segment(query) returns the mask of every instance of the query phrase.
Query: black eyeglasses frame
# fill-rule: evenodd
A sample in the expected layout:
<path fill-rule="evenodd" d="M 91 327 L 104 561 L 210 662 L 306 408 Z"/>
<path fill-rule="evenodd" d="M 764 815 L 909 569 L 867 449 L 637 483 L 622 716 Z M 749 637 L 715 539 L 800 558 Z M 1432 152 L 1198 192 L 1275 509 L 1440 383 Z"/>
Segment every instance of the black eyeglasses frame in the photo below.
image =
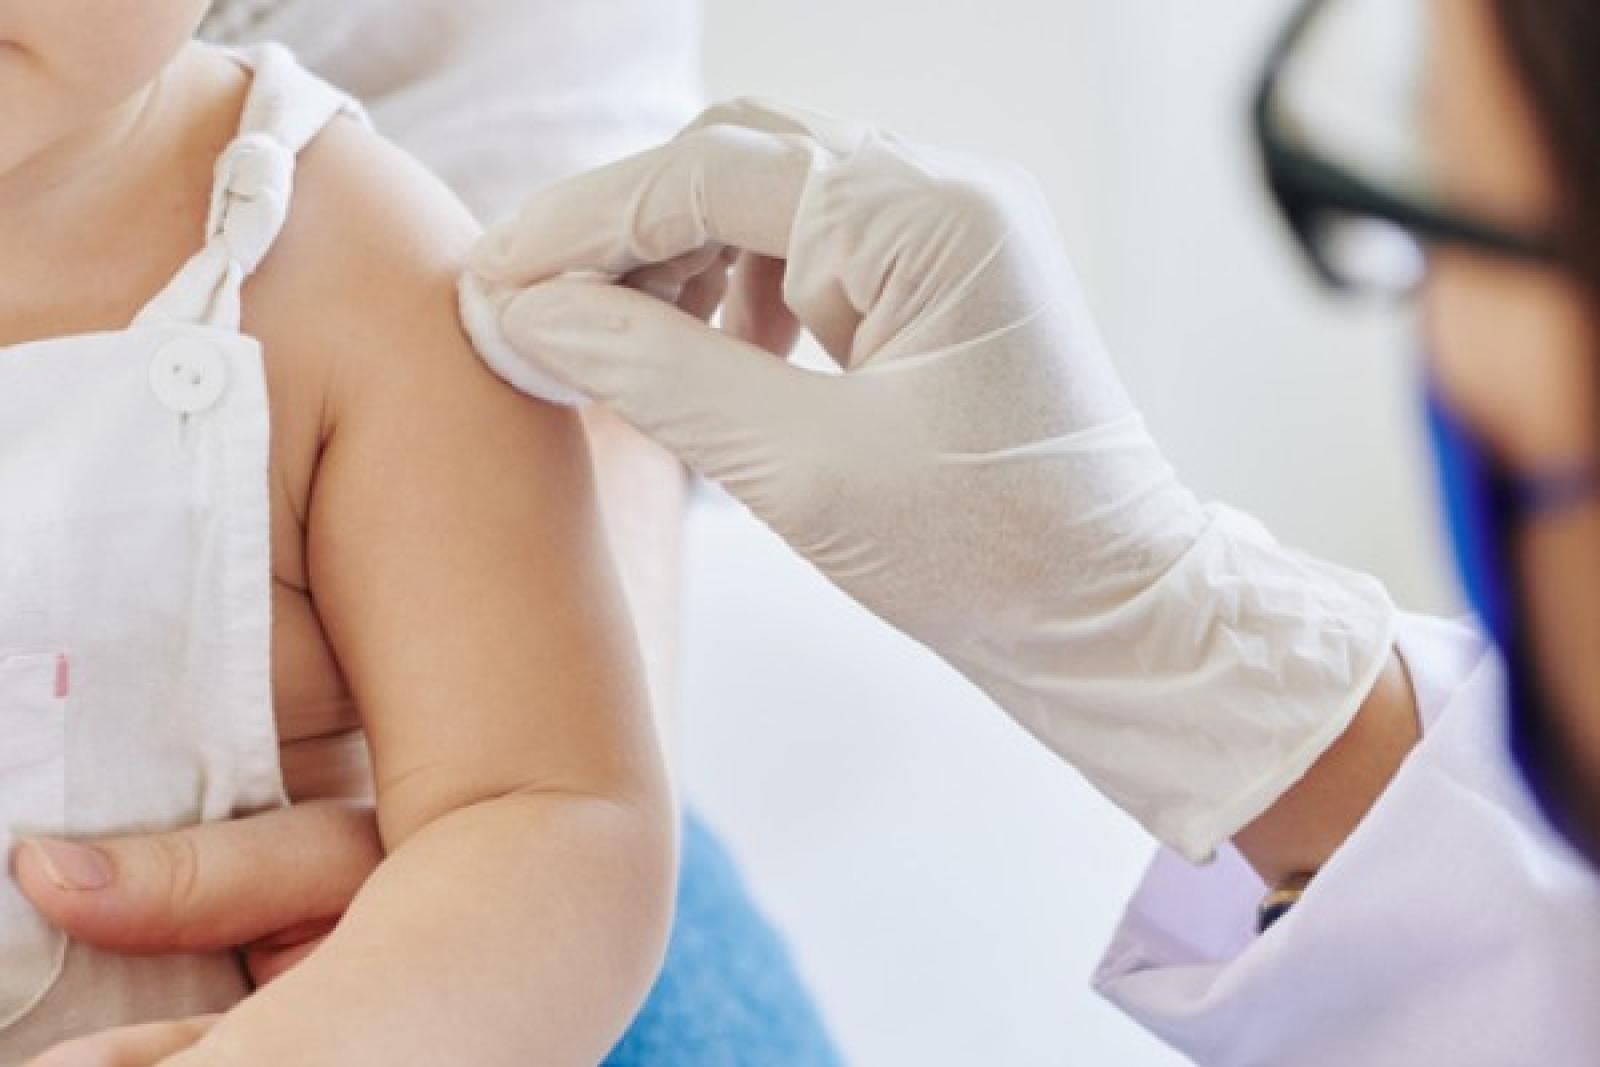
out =
<path fill-rule="evenodd" d="M 1566 258 L 1553 235 L 1518 231 L 1414 200 L 1362 178 L 1352 170 L 1294 140 L 1276 120 L 1281 83 L 1295 53 L 1332 0 L 1305 0 L 1296 10 L 1271 49 L 1253 101 L 1253 126 L 1265 178 L 1275 201 L 1317 276 L 1334 291 L 1348 293 L 1364 290 L 1362 283 L 1344 276 L 1321 245 L 1321 221 L 1334 217 L 1359 217 L 1389 223 L 1414 236 L 1424 248 L 1445 244 L 1511 258 L 1546 264 L 1562 264 Z"/>

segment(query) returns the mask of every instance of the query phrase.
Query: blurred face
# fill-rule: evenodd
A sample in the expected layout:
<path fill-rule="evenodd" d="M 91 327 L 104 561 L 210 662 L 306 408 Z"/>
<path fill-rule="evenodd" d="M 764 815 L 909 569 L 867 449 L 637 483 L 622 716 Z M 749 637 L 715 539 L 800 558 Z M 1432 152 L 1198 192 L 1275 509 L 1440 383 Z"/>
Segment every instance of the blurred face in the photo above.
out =
<path fill-rule="evenodd" d="M 1559 271 L 1460 250 L 1438 250 L 1426 294 L 1433 367 L 1442 395 L 1514 469 L 1525 473 L 1582 470 L 1600 460 L 1600 418 L 1595 367 L 1600 351 L 1593 311 L 1575 282 Z M 1430 90 L 1430 134 L 1440 173 L 1454 200 L 1485 218 L 1525 227 L 1551 226 L 1557 219 L 1558 191 L 1553 167 L 1486 0 L 1433 0 L 1434 50 Z M 1579 756 L 1589 781 L 1600 785 L 1600 571 L 1600 505 L 1592 504 L 1530 523 L 1515 548 L 1525 587 L 1525 612 L 1541 677 L 1561 720 L 1563 739 Z"/>
<path fill-rule="evenodd" d="M 141 98 L 144 91 L 193 34 L 210 0 L 0 0 L 0 177 L 11 172 L 43 152 L 108 121 Z"/>

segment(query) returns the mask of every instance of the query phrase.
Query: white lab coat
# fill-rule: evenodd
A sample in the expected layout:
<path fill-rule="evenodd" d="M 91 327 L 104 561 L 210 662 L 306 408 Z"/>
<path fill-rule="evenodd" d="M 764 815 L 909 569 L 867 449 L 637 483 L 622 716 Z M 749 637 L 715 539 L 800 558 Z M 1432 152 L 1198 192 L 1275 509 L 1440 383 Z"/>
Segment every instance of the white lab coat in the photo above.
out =
<path fill-rule="evenodd" d="M 1516 776 L 1505 747 L 1500 665 L 1477 632 L 1458 624 L 1410 618 L 1398 646 L 1414 680 L 1425 727 L 1424 740 L 1375 809 L 1291 913 L 1264 937 L 1253 936 L 1254 911 L 1265 887 L 1234 852 L 1207 868 L 1193 868 L 1169 853 L 1155 858 L 1095 976 L 1101 993 L 1199 1064 L 1235 1067 L 1592 1067 L 1600 1062 L 1600 880 L 1545 827 Z"/>

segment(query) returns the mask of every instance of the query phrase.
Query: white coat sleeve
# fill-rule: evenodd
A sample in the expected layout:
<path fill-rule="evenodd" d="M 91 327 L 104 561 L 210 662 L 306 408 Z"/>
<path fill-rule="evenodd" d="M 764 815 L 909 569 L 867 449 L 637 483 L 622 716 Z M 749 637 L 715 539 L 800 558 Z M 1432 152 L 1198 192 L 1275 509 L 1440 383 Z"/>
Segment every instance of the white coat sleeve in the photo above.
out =
<path fill-rule="evenodd" d="M 1139 887 L 1096 975 L 1096 988 L 1133 1018 L 1203 1066 L 1252 1067 L 1508 1067 L 1591 1067 L 1600 1060 L 1600 886 L 1594 875 L 1547 830 L 1524 793 L 1505 752 L 1501 668 L 1476 632 L 1462 625 L 1412 617 L 1404 624 L 1398 648 L 1412 675 L 1424 722 L 1424 739 L 1375 809 L 1291 913 L 1263 937 L 1253 935 L 1254 913 L 1265 887 L 1231 850 L 1210 867 L 1192 867 L 1169 853 L 1159 854 Z"/>
<path fill-rule="evenodd" d="M 701 104 L 699 0 L 337 0 L 221 0 L 209 18 L 207 34 L 232 44 L 271 39 L 288 45 L 307 66 L 363 101 L 380 129 L 437 173 L 487 223 L 513 211 L 536 186 L 606 163 L 669 138 L 694 116 Z"/>

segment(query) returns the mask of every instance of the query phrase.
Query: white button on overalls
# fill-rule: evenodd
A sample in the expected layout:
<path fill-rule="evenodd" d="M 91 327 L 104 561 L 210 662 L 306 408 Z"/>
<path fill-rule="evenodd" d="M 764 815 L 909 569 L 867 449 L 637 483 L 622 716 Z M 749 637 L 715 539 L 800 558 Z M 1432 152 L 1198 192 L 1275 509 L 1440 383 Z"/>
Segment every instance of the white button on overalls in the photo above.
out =
<path fill-rule="evenodd" d="M 169 409 L 182 415 L 198 415 L 210 410 L 222 398 L 227 386 L 228 364 L 213 344 L 197 338 L 180 338 L 163 345 L 157 352 L 150 365 L 150 383 L 157 397 Z"/>

